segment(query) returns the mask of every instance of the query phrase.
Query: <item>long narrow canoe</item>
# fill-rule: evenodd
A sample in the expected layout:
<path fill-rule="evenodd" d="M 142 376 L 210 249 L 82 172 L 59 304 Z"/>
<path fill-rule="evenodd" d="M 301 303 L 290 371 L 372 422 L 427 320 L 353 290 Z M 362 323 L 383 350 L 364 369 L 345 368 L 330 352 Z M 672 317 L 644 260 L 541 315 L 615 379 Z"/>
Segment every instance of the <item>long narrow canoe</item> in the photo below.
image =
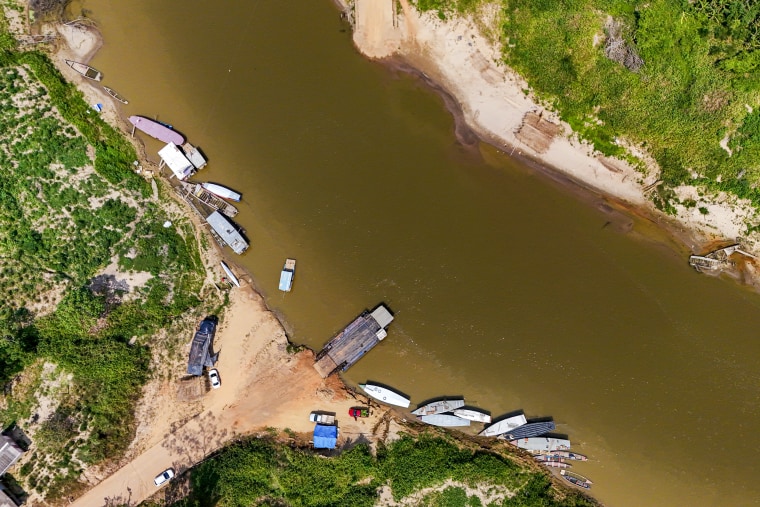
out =
<path fill-rule="evenodd" d="M 392 405 L 400 406 L 404 408 L 408 408 L 410 404 L 410 399 L 388 388 L 370 383 L 360 384 L 358 386 L 370 396 L 384 403 Z"/>
<path fill-rule="evenodd" d="M 65 60 L 65 63 L 71 67 L 72 69 L 86 78 L 96 81 L 102 81 L 102 73 L 91 67 L 83 63 L 73 61 L 69 60 Z"/>
<path fill-rule="evenodd" d="M 429 403 L 419 407 L 411 413 L 418 416 L 420 416 L 440 414 L 446 412 L 450 412 L 464 406 L 464 398 L 456 398 L 454 399 L 445 399 Z"/>
<path fill-rule="evenodd" d="M 432 414 L 430 415 L 425 415 L 419 416 L 419 419 L 426 424 L 443 427 L 462 427 L 471 425 L 471 421 L 466 419 L 461 418 L 454 415 L 446 414 Z"/>
<path fill-rule="evenodd" d="M 457 416 L 461 418 L 467 419 L 471 421 L 485 423 L 490 423 L 492 419 L 491 420 L 491 415 L 482 411 L 472 408 L 456 408 L 452 413 Z"/>
<path fill-rule="evenodd" d="M 128 100 L 109 87 L 103 86 L 103 89 L 112 97 L 116 100 L 124 104 L 129 104 Z"/>
<path fill-rule="evenodd" d="M 227 264 L 223 261 L 221 261 L 221 265 L 223 269 L 229 278 L 232 283 L 237 287 L 239 288 L 241 286 L 239 281 L 238 279 L 231 270 Z"/>
<path fill-rule="evenodd" d="M 166 143 L 173 143 L 178 146 L 183 144 L 185 140 L 183 136 L 172 129 L 168 128 L 160 123 L 151 119 L 139 116 L 130 116 L 129 120 L 137 129 L 154 138 Z"/>
<path fill-rule="evenodd" d="M 577 486 L 587 489 L 589 489 L 592 483 L 593 482 L 582 475 L 564 470 L 560 470 L 561 475 L 568 481 Z"/>

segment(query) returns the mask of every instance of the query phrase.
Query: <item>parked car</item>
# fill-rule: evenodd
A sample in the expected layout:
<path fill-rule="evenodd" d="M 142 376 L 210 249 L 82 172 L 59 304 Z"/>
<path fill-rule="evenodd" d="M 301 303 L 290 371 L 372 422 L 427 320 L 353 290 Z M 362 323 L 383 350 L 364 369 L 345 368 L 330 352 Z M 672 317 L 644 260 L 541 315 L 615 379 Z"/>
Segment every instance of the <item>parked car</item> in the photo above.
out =
<path fill-rule="evenodd" d="M 208 377 L 210 381 L 212 389 L 216 389 L 218 388 L 222 385 L 221 384 L 219 373 L 217 369 L 213 368 L 208 371 Z"/>
<path fill-rule="evenodd" d="M 309 418 L 311 422 L 322 424 L 331 425 L 335 423 L 335 418 L 334 414 L 315 411 L 311 413 Z"/>
<path fill-rule="evenodd" d="M 175 472 L 172 468 L 168 468 L 160 474 L 154 478 L 154 484 L 159 487 L 171 480 L 175 476 Z"/>

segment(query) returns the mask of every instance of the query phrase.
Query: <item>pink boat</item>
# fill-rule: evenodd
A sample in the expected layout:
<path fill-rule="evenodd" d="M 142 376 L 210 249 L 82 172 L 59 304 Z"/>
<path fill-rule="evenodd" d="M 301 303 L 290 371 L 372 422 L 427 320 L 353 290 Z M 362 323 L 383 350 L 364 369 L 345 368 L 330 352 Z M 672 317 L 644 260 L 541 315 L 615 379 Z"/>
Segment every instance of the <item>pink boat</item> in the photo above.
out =
<path fill-rule="evenodd" d="M 140 116 L 130 116 L 129 120 L 134 126 L 136 128 L 148 135 L 165 143 L 173 143 L 176 145 L 182 145 L 185 141 L 184 137 L 175 131 L 167 127 L 156 121 Z"/>

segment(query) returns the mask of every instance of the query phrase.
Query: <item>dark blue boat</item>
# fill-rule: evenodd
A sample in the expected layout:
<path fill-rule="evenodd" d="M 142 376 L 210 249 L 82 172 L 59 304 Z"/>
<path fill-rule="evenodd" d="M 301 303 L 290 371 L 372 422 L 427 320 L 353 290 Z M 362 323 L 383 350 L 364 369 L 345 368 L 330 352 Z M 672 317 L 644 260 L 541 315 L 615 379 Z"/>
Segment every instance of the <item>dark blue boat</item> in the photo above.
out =
<path fill-rule="evenodd" d="M 509 432 L 501 436 L 507 440 L 513 440 L 539 436 L 552 431 L 555 430 L 555 423 L 552 421 L 541 421 L 539 422 L 530 422 L 514 429 Z"/>

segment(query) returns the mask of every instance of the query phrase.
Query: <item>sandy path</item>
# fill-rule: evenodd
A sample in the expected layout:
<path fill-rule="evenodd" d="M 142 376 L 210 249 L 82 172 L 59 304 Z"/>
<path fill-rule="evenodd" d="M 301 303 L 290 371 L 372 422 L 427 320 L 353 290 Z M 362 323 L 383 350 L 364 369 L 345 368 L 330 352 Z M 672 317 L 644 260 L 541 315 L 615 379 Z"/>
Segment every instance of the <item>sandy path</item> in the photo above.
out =
<path fill-rule="evenodd" d="M 266 310 L 260 297 L 251 290 L 233 291 L 230 308 L 216 338 L 216 350 L 220 350 L 218 366 L 223 386 L 207 393 L 204 398 L 205 407 L 201 413 L 172 431 L 168 432 L 157 442 L 71 504 L 78 507 L 103 506 L 106 498 L 127 500 L 137 504 L 157 492 L 152 479 L 168 466 L 182 472 L 236 437 L 269 427 L 287 428 L 300 433 L 310 433 L 314 427 L 307 419 L 311 410 L 331 411 L 337 413 L 341 442 L 362 436 L 374 441 L 371 430 L 383 412 L 374 410 L 371 417 L 355 421 L 347 415 L 348 408 L 357 405 L 356 401 L 346 395 L 338 378 L 322 379 L 313 368 L 313 354 L 308 350 L 292 356 L 286 352 L 287 342 L 283 329 L 272 313 Z"/>

